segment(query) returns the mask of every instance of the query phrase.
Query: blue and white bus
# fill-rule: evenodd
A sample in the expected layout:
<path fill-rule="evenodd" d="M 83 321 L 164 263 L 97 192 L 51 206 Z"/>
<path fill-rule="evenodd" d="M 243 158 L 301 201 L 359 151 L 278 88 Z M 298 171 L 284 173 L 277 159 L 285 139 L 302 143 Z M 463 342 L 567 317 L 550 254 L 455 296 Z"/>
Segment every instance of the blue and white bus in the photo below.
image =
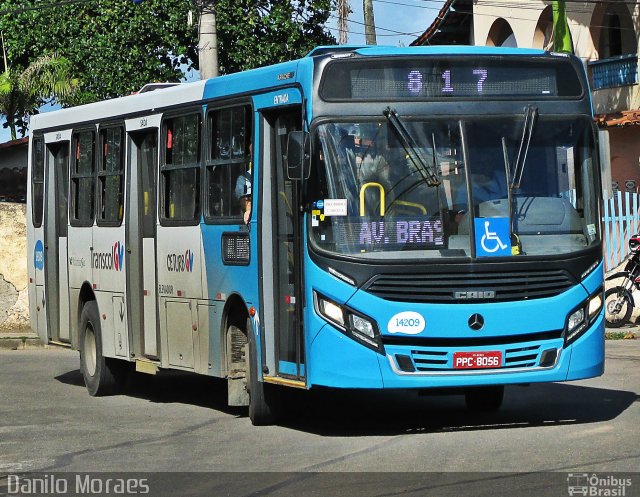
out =
<path fill-rule="evenodd" d="M 604 369 L 603 266 L 600 214 L 601 186 L 590 95 L 583 65 L 573 56 L 531 50 L 467 47 L 319 47 L 300 60 L 35 116 L 31 123 L 28 206 L 29 288 L 32 324 L 43 340 L 79 349 L 83 375 L 91 396 L 118 391 L 129 368 L 152 374 L 166 367 L 228 379 L 230 405 L 247 405 L 254 425 L 275 422 L 283 388 L 424 389 L 459 389 L 472 409 L 497 409 L 502 403 L 505 385 L 574 380 L 598 376 Z"/>

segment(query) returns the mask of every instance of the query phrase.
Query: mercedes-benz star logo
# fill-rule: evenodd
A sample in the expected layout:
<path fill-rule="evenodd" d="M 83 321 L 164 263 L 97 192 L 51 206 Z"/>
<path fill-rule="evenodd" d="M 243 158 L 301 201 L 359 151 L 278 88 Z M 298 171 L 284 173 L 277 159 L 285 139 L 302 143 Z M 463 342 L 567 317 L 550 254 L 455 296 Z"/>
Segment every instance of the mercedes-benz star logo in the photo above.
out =
<path fill-rule="evenodd" d="M 476 313 L 472 315 L 471 315 L 468 321 L 468 324 L 471 329 L 475 331 L 479 331 L 484 325 L 484 320 L 483 316 L 477 313 Z"/>

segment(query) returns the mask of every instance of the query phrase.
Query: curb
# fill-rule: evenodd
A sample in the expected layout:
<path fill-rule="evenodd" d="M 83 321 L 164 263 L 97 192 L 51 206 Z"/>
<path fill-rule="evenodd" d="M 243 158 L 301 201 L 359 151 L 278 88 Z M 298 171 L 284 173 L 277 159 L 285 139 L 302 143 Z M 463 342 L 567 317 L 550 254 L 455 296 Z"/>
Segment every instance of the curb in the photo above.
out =
<path fill-rule="evenodd" d="M 10 337 L 12 336 L 0 336 L 0 349 L 11 350 L 22 350 L 36 348 L 41 348 L 45 346 L 38 337 L 20 336 Z"/>

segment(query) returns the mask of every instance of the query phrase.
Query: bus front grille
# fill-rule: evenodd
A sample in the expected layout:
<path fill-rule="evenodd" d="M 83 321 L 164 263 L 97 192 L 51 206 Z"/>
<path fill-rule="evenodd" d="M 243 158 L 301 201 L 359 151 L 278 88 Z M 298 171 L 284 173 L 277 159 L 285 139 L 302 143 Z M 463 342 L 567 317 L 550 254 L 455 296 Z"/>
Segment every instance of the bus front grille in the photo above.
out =
<path fill-rule="evenodd" d="M 423 349 L 425 350 L 411 350 L 411 357 L 414 363 L 417 372 L 453 371 L 453 353 L 434 350 Z M 509 348 L 504 350 L 504 356 L 502 364 L 499 369 L 526 368 L 538 366 L 540 357 L 543 347 L 539 345 L 525 347 Z"/>
<path fill-rule="evenodd" d="M 577 283 L 566 270 L 540 270 L 538 271 L 505 271 L 498 273 L 451 273 L 385 274 L 374 278 L 365 286 L 364 290 L 385 300 L 416 303 L 508 302 L 553 297 L 569 289 Z"/>

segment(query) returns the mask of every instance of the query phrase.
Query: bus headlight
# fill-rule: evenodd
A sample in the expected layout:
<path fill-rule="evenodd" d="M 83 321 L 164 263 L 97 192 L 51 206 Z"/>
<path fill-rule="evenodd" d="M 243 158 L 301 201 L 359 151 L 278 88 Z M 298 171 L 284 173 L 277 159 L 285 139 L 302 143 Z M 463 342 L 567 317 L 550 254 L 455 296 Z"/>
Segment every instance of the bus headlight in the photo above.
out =
<path fill-rule="evenodd" d="M 317 298 L 319 313 L 328 320 L 333 323 L 341 327 L 344 327 L 344 316 L 343 309 L 337 304 L 331 301 L 321 298 Z"/>
<path fill-rule="evenodd" d="M 370 321 L 363 317 L 351 314 L 350 319 L 351 326 L 354 331 L 369 337 L 371 338 L 375 338 L 375 334 L 373 325 Z"/>
<path fill-rule="evenodd" d="M 570 315 L 568 320 L 567 331 L 571 334 L 583 323 L 584 319 L 584 309 L 580 308 L 575 311 Z"/>
<path fill-rule="evenodd" d="M 597 293 L 590 298 L 588 305 L 588 315 L 590 320 L 598 314 L 602 308 L 603 304 L 603 299 L 601 293 Z"/>
<path fill-rule="evenodd" d="M 602 289 L 601 288 L 592 295 L 577 308 L 572 311 L 567 318 L 564 335 L 565 339 L 565 347 L 579 338 L 593 322 L 600 312 L 603 306 Z"/>
<path fill-rule="evenodd" d="M 355 340 L 379 353 L 384 354 L 384 349 L 378 329 L 374 320 L 343 305 L 341 305 L 329 299 L 314 291 L 314 299 L 316 311 L 323 318 L 349 337 Z"/>

